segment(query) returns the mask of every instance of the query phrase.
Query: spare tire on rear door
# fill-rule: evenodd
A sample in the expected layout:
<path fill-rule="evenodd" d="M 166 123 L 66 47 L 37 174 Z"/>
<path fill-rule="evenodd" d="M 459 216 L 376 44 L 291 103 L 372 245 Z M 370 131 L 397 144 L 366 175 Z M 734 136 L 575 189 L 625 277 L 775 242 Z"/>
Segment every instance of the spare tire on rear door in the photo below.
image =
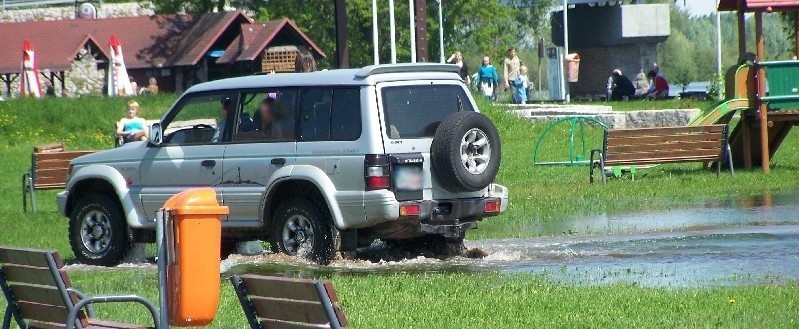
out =
<path fill-rule="evenodd" d="M 464 111 L 450 114 L 438 127 L 431 146 L 431 167 L 436 178 L 443 188 L 453 193 L 477 191 L 487 187 L 496 177 L 501 162 L 501 148 L 499 135 L 495 126 L 486 116 L 477 112 Z"/>

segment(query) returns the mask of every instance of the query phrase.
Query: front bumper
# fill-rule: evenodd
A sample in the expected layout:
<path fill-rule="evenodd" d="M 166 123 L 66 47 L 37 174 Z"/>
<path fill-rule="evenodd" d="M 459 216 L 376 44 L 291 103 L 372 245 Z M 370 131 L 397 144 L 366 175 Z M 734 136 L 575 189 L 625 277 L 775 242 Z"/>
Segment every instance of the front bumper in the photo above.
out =
<path fill-rule="evenodd" d="M 66 212 L 66 206 L 68 198 L 69 191 L 61 191 L 63 192 L 59 192 L 56 196 L 56 200 L 59 212 L 63 215 L 65 216 L 69 216 Z"/>

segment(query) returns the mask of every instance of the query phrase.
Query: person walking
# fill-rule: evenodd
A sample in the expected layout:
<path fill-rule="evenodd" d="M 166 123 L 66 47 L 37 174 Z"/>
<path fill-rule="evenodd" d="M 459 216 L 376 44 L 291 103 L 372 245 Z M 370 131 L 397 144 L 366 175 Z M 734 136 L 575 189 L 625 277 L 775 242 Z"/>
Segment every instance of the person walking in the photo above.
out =
<path fill-rule="evenodd" d="M 499 80 L 497 72 L 494 66 L 492 65 L 488 56 L 484 56 L 482 64 L 477 73 L 477 79 L 478 87 L 487 100 L 496 100 L 496 91 L 498 84 Z"/>
<path fill-rule="evenodd" d="M 522 63 L 517 55 L 515 47 L 510 47 L 507 52 L 507 56 L 504 60 L 503 67 L 503 80 L 505 91 L 511 90 L 511 95 L 515 95 L 516 93 L 515 87 L 510 84 L 513 82 L 519 74 Z"/>
<path fill-rule="evenodd" d="M 513 86 L 515 87 L 515 91 L 513 95 L 513 99 L 516 104 L 526 104 L 528 98 L 527 93 L 528 88 L 530 88 L 530 84 L 529 79 L 527 75 L 527 71 L 528 71 L 526 66 L 521 66 L 519 73 L 513 82 Z"/>
<path fill-rule="evenodd" d="M 466 64 L 463 60 L 462 53 L 459 51 L 457 51 L 451 55 L 447 61 L 447 63 L 456 65 L 460 67 L 459 74 L 463 80 L 467 85 L 470 85 L 470 78 L 468 74 L 468 68 Z"/>

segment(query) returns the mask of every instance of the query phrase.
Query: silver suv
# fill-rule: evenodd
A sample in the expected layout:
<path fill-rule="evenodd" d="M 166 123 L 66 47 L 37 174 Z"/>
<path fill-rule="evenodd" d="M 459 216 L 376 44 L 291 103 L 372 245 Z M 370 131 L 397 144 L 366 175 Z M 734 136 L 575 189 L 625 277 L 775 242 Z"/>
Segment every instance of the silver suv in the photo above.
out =
<path fill-rule="evenodd" d="M 441 250 L 461 249 L 465 231 L 475 227 L 478 220 L 505 212 L 508 204 L 508 189 L 493 183 L 500 165 L 501 146 L 497 129 L 487 117 L 480 114 L 455 65 L 431 64 L 397 64 L 309 73 L 251 76 L 207 82 L 190 88 L 150 130 L 150 140 L 84 156 L 72 161 L 66 190 L 56 196 L 61 213 L 69 218 L 69 240 L 77 260 L 87 264 L 113 266 L 122 261 L 132 242 L 154 242 L 154 215 L 169 197 L 190 187 L 211 186 L 217 190 L 218 201 L 231 209 L 229 215 L 223 218 L 223 245 L 258 239 L 268 241 L 274 251 L 304 257 L 321 264 L 328 263 L 337 251 L 350 256 L 356 248 L 380 239 L 400 245 L 416 245 Z"/>

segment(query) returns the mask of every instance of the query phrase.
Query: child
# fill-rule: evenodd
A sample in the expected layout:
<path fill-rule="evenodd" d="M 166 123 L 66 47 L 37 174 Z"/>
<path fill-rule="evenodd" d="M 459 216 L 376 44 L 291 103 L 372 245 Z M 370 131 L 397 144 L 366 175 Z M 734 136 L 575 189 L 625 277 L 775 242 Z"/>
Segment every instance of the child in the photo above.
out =
<path fill-rule="evenodd" d="M 515 86 L 514 92 L 513 99 L 516 104 L 525 104 L 527 100 L 527 91 L 529 87 L 529 79 L 527 75 L 527 66 L 521 66 L 519 72 L 519 73 L 513 82 L 514 88 Z"/>
<path fill-rule="evenodd" d="M 486 98 L 488 100 L 495 100 L 495 92 L 499 81 L 497 71 L 490 62 L 490 60 L 487 56 L 483 58 L 483 62 L 477 73 L 477 79 L 478 87 Z"/>

